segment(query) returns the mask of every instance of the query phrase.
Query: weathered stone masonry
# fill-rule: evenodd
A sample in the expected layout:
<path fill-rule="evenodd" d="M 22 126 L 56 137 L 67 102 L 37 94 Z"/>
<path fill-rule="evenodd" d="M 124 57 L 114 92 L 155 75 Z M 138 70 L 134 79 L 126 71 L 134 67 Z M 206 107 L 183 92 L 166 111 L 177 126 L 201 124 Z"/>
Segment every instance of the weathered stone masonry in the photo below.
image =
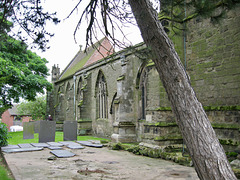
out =
<path fill-rule="evenodd" d="M 58 78 L 54 77 L 54 90 L 48 94 L 48 111 L 57 123 L 60 129 L 62 125 L 63 121 L 78 121 L 79 134 L 83 135 L 88 134 L 111 138 L 117 142 L 132 142 L 136 141 L 160 145 L 181 144 L 182 138 L 177 126 L 168 101 L 166 93 L 159 78 L 158 74 L 151 60 L 147 58 L 146 48 L 142 43 L 133 48 L 128 48 L 104 58 L 104 59 L 94 61 L 94 57 L 98 56 L 96 50 L 91 56 L 91 52 L 84 56 L 80 51 L 76 56 L 82 57 L 81 61 L 86 63 L 90 57 L 91 63 L 84 64 L 67 76 L 66 69 L 71 69 L 70 64 L 60 76 L 58 73 Z M 210 120 L 221 142 L 225 148 L 235 149 L 239 148 L 240 140 L 240 46 L 240 31 L 238 27 L 240 21 L 239 6 L 235 10 L 228 12 L 223 22 L 219 25 L 212 25 L 209 20 L 196 19 L 188 23 L 187 47 L 186 51 L 187 63 L 186 69 L 198 98 L 203 105 Z M 71 63 L 73 68 L 78 66 L 74 59 Z M 181 50 L 182 46 L 179 46 L 175 49 Z M 180 54 L 184 53 L 183 49 Z"/>

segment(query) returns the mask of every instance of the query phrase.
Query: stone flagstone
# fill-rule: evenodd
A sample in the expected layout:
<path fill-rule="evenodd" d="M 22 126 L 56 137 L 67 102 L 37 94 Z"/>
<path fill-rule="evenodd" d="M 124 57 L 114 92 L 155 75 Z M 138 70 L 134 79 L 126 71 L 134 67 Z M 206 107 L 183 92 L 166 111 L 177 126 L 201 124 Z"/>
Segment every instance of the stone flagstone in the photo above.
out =
<path fill-rule="evenodd" d="M 102 148 L 104 146 L 101 144 L 94 144 L 89 141 L 77 141 L 77 143 L 81 143 L 80 144 L 85 146 L 98 148 Z"/>
<path fill-rule="evenodd" d="M 32 148 L 33 146 L 29 143 L 25 143 L 27 144 L 19 144 L 17 145 L 21 148 Z"/>
<path fill-rule="evenodd" d="M 70 144 L 74 144 L 76 142 L 70 141 L 61 141 L 58 143 L 64 144 L 62 145 L 66 146 Z"/>
<path fill-rule="evenodd" d="M 59 146 L 58 146 L 49 146 L 48 149 L 53 150 L 59 150 L 63 148 Z"/>
<path fill-rule="evenodd" d="M 9 145 L 7 146 L 1 147 L 1 150 L 12 149 L 16 149 L 21 148 L 17 145 Z"/>
<path fill-rule="evenodd" d="M 1 150 L 6 153 L 10 153 L 25 152 L 38 151 L 43 150 L 43 148 L 37 147 L 31 147 L 29 148 L 23 148 L 13 149 L 9 149 Z"/>
<path fill-rule="evenodd" d="M 84 147 L 79 144 L 75 143 L 77 144 L 71 144 L 67 145 L 67 148 L 74 149 L 83 149 Z"/>
<path fill-rule="evenodd" d="M 49 152 L 60 158 L 64 158 L 76 156 L 74 155 L 77 155 L 69 151 L 65 150 L 54 150 Z"/>
<path fill-rule="evenodd" d="M 42 148 L 46 147 L 49 147 L 50 145 L 46 143 L 31 143 L 31 145 L 33 145 L 35 147 L 44 147 Z"/>
<path fill-rule="evenodd" d="M 47 144 L 49 144 L 51 146 L 63 146 L 63 144 L 56 142 L 47 142 Z"/>

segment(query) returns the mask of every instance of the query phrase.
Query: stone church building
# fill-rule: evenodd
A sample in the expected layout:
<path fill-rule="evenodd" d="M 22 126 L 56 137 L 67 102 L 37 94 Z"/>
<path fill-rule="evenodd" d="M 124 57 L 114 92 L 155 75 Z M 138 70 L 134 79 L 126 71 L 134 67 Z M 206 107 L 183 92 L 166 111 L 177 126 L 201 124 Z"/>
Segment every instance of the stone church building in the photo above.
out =
<path fill-rule="evenodd" d="M 54 120 L 57 124 L 57 128 L 61 131 L 64 121 L 78 121 L 78 135 L 85 135 L 91 134 L 97 136 L 110 138 L 116 142 L 142 142 L 159 145 L 181 144 L 183 140 L 171 110 L 170 104 L 153 62 L 148 57 L 147 53 L 149 53 L 143 43 L 115 52 L 111 44 L 107 38 L 103 38 L 92 47 L 87 48 L 87 53 L 79 51 L 65 69 L 60 74 L 60 70 L 57 66 L 53 66 L 52 73 L 52 80 L 54 87 L 53 91 L 48 93 L 48 114 L 51 114 Z M 236 148 L 240 146 L 240 31 L 239 27 L 240 21 L 239 6 L 227 13 L 225 18 L 221 24 L 215 25 L 210 23 L 210 19 L 199 19 L 193 20 L 187 24 L 188 28 L 187 36 L 173 39 L 175 47 L 181 58 L 188 74 L 198 99 L 202 103 L 220 141 L 225 146 Z"/>

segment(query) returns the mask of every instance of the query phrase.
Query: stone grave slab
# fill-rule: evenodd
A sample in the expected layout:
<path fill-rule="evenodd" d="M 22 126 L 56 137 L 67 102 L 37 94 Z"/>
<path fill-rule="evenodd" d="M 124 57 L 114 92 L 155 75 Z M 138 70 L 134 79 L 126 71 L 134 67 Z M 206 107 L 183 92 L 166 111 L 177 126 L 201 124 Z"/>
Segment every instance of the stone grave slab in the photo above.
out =
<path fill-rule="evenodd" d="M 21 148 L 32 148 L 33 146 L 29 143 L 25 143 L 27 144 L 19 144 L 17 145 Z"/>
<path fill-rule="evenodd" d="M 84 147 L 79 144 L 75 143 L 76 144 L 71 144 L 67 145 L 67 148 L 74 149 L 84 149 Z"/>
<path fill-rule="evenodd" d="M 69 145 L 70 144 L 74 144 L 76 142 L 70 141 L 60 141 L 59 143 L 64 145 L 65 146 Z"/>
<path fill-rule="evenodd" d="M 34 139 L 34 122 L 23 122 L 23 139 Z"/>
<path fill-rule="evenodd" d="M 77 140 L 77 121 L 64 121 L 63 127 L 64 141 L 72 141 Z"/>
<path fill-rule="evenodd" d="M 40 120 L 40 124 L 39 139 L 39 143 L 53 142 L 55 141 L 55 137 L 56 123 L 55 121 L 46 121 L 42 120 L 41 122 Z"/>
<path fill-rule="evenodd" d="M 21 148 L 17 145 L 9 145 L 7 146 L 1 147 L 1 150 L 12 149 L 16 149 Z"/>
<path fill-rule="evenodd" d="M 59 147 L 63 146 L 63 144 L 56 142 L 47 142 L 47 144 L 49 144 L 51 146 L 59 146 Z"/>
<path fill-rule="evenodd" d="M 38 151 L 43 150 L 43 148 L 37 147 L 31 147 L 29 148 L 20 148 L 16 149 L 18 148 L 14 149 L 11 149 L 1 150 L 6 153 L 10 153 L 25 152 Z"/>
<path fill-rule="evenodd" d="M 104 146 L 101 144 L 94 144 L 89 141 L 77 141 L 77 143 L 81 143 L 80 144 L 85 146 L 98 148 L 102 148 Z"/>
<path fill-rule="evenodd" d="M 69 151 L 65 150 L 54 150 L 49 152 L 53 154 L 57 157 L 62 158 L 72 157 L 76 155 L 76 154 L 73 153 Z"/>
<path fill-rule="evenodd" d="M 40 121 L 38 120 L 39 121 L 35 121 L 34 124 L 34 133 L 39 133 L 40 129 Z"/>
<path fill-rule="evenodd" d="M 31 143 L 32 146 L 37 147 L 41 147 L 46 148 L 44 147 L 49 147 L 50 145 L 46 143 Z"/>
<path fill-rule="evenodd" d="M 89 140 L 89 142 L 91 142 L 93 144 L 100 144 L 102 143 L 98 140 Z"/>
<path fill-rule="evenodd" d="M 48 149 L 53 150 L 59 150 L 63 148 L 59 146 L 58 146 L 49 146 Z"/>

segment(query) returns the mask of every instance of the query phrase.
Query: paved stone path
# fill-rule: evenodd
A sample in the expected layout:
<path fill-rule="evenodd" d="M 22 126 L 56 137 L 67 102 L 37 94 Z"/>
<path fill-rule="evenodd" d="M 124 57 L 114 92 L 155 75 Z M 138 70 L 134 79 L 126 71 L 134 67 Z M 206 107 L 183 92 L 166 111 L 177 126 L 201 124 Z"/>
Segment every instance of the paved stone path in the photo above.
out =
<path fill-rule="evenodd" d="M 5 158 L 16 179 L 17 180 L 33 180 L 37 179 L 39 180 L 56 179 L 63 180 L 61 179 L 86 180 L 129 180 L 197 180 L 198 178 L 194 169 L 194 168 L 182 166 L 168 161 L 141 156 L 134 155 L 125 151 L 116 151 L 110 150 L 106 147 L 102 148 L 85 147 L 84 149 L 70 149 L 65 146 L 62 148 L 76 154 L 75 156 L 68 158 L 57 158 L 52 154 L 50 149 L 44 147 L 44 150 L 38 151 L 15 153 L 4 153 Z"/>

